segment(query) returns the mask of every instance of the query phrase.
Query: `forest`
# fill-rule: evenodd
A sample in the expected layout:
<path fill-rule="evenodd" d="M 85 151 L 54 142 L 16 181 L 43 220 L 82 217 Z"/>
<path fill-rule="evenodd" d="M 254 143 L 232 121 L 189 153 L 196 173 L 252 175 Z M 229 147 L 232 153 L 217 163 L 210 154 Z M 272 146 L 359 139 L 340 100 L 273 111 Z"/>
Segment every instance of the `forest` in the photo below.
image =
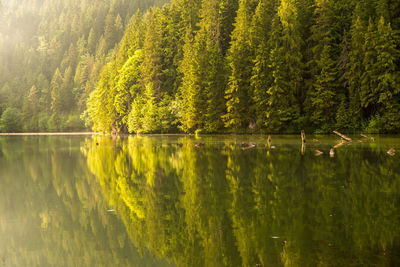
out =
<path fill-rule="evenodd" d="M 303 129 L 310 132 L 325 133 L 335 129 L 345 132 L 394 133 L 400 132 L 400 2 L 396 0 L 179 0 L 166 1 L 158 0 L 70 1 L 30 0 L 11 0 L 3 3 L 1 8 L 0 49 L 0 132 L 29 131 L 75 131 L 90 130 L 108 133 L 231 133 L 293 133 Z"/>

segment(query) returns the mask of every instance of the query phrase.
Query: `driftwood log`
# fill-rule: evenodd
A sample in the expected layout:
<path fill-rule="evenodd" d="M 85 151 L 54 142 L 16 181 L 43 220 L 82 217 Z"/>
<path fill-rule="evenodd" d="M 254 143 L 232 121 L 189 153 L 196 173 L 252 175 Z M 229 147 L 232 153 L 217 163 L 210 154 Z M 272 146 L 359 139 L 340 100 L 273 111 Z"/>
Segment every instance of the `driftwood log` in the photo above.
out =
<path fill-rule="evenodd" d="M 271 148 L 272 142 L 271 134 L 270 136 L 269 134 L 267 141 L 268 148 Z"/>
<path fill-rule="evenodd" d="M 319 150 L 315 150 L 314 153 L 317 157 L 318 156 L 325 154 L 323 152 Z"/>
<path fill-rule="evenodd" d="M 348 142 L 352 142 L 352 139 L 336 131 L 334 131 L 332 132 L 339 136 L 343 139 Z"/>
<path fill-rule="evenodd" d="M 336 149 L 344 145 L 345 143 L 346 145 L 346 142 L 342 140 L 341 141 L 341 142 L 334 146 L 333 149 Z"/>
<path fill-rule="evenodd" d="M 391 148 L 391 150 L 390 148 L 388 152 L 387 150 L 387 154 L 391 155 L 389 156 L 394 156 L 396 152 L 395 149 Z"/>
<path fill-rule="evenodd" d="M 368 136 L 364 134 L 360 134 L 361 136 L 369 140 L 374 141 L 375 141 L 375 138 Z"/>
<path fill-rule="evenodd" d="M 244 142 L 240 145 L 242 145 L 242 150 L 246 150 L 251 149 L 256 147 L 256 144 L 252 143 L 246 143 Z"/>
<path fill-rule="evenodd" d="M 302 143 L 306 143 L 306 138 L 304 129 L 303 131 L 302 129 L 301 134 Z"/>

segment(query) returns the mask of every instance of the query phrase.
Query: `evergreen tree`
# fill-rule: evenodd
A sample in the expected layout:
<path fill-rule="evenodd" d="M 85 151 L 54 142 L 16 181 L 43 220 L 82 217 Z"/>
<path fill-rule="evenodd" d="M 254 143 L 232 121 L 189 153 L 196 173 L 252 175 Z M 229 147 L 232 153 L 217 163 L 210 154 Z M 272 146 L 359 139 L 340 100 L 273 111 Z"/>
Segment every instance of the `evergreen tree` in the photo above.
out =
<path fill-rule="evenodd" d="M 258 1 L 252 0 L 240 0 L 237 15 L 235 22 L 235 28 L 232 33 L 231 47 L 228 53 L 228 59 L 230 71 L 228 86 L 225 92 L 227 112 L 224 116 L 225 126 L 235 129 L 245 129 L 255 122 L 254 113 L 252 109 L 252 96 L 253 94 L 251 85 L 252 67 L 252 63 L 254 59 L 254 51 L 249 38 L 251 21 L 258 3 Z"/>
<path fill-rule="evenodd" d="M 338 80 L 337 85 L 337 97 L 339 105 L 337 109 L 336 118 L 336 126 L 338 129 L 347 130 L 353 128 L 353 124 L 349 107 L 349 102 L 348 85 L 350 69 L 349 56 L 349 43 L 346 30 L 343 35 L 341 46 L 341 52 L 338 60 L 337 67 L 337 76 Z"/>
<path fill-rule="evenodd" d="M 316 0 L 315 15 L 315 23 L 312 28 L 312 33 L 311 37 L 314 44 L 312 51 L 314 55 L 311 68 L 311 73 L 314 78 L 312 86 L 308 92 L 309 96 L 311 116 L 312 123 L 315 125 L 319 125 L 323 131 L 328 131 L 335 121 L 331 120 L 335 117 L 335 103 L 334 99 L 336 94 L 336 65 L 332 57 L 333 52 L 331 42 L 333 14 L 332 2 L 329 0 Z"/>
<path fill-rule="evenodd" d="M 185 130 L 192 131 L 198 129 L 203 129 L 209 132 L 215 131 L 221 129 L 222 125 L 221 117 L 225 112 L 224 93 L 226 78 L 226 71 L 222 48 L 223 37 L 221 35 L 221 30 L 222 23 L 220 14 L 223 13 L 217 0 L 211 1 L 203 1 L 201 12 L 200 28 L 194 43 L 194 56 L 190 62 L 190 68 L 194 72 L 188 72 L 184 74 L 183 81 L 185 91 L 183 94 L 186 103 L 183 107 L 183 118 L 182 123 Z"/>
<path fill-rule="evenodd" d="M 365 39 L 363 48 L 363 52 L 364 56 L 363 63 L 364 70 L 362 74 L 361 79 L 360 95 L 362 107 L 364 108 L 365 115 L 367 118 L 373 114 L 378 111 L 377 106 L 378 101 L 379 97 L 379 92 L 377 92 L 377 73 L 375 68 L 376 60 L 377 60 L 376 43 L 377 38 L 375 26 L 373 21 L 370 17 L 368 28 L 365 34 Z"/>
<path fill-rule="evenodd" d="M 123 63 L 130 57 L 134 55 L 135 51 L 143 47 L 144 31 L 145 31 L 144 27 L 143 18 L 139 9 L 129 23 L 122 39 L 119 46 L 118 57 L 118 62 Z"/>
<path fill-rule="evenodd" d="M 336 73 L 336 63 L 332 60 L 331 51 L 331 46 L 328 44 L 326 44 L 323 49 L 320 58 L 317 63 L 321 69 L 320 73 L 316 76 L 316 80 L 314 85 L 314 89 L 310 96 L 311 105 L 312 109 L 312 119 L 313 123 L 317 125 L 325 132 L 329 132 L 335 123 L 336 105 Z"/>
<path fill-rule="evenodd" d="M 236 16 L 239 0 L 218 0 L 219 10 L 220 36 L 221 42 L 220 47 L 224 56 L 225 56 L 229 48 L 231 40 L 231 36 L 234 29 L 234 23 Z"/>
<path fill-rule="evenodd" d="M 388 23 L 390 23 L 390 11 L 391 13 L 389 6 L 391 1 L 389 0 L 377 0 L 376 10 L 377 18 L 382 18 Z"/>
<path fill-rule="evenodd" d="M 349 71 L 347 76 L 348 84 L 349 106 L 349 112 L 353 119 L 352 123 L 355 128 L 359 128 L 361 123 L 362 114 L 361 109 L 360 89 L 361 85 L 361 77 L 364 71 L 364 67 L 363 63 L 364 55 L 363 49 L 364 39 L 364 28 L 362 24 L 361 19 L 359 15 L 359 9 L 360 8 L 356 7 L 353 20 L 353 24 L 350 31 L 351 38 L 350 42 L 349 61 Z"/>
<path fill-rule="evenodd" d="M 183 48 L 184 53 L 184 57 L 180 65 L 180 68 L 183 74 L 182 84 L 179 91 L 180 99 L 181 112 L 180 116 L 180 120 L 182 124 L 182 130 L 186 132 L 191 131 L 194 129 L 202 127 L 200 125 L 196 125 L 200 120 L 196 119 L 200 116 L 196 107 L 198 102 L 204 103 L 204 99 L 199 95 L 200 91 L 197 80 L 199 76 L 197 72 L 197 65 L 194 60 L 196 59 L 192 36 L 191 34 L 187 34 L 185 38 L 185 44 Z"/>
<path fill-rule="evenodd" d="M 331 44 L 332 28 L 333 18 L 332 7 L 333 5 L 331 0 L 315 0 L 315 12 L 314 10 L 315 22 L 312 28 L 312 33 L 311 38 L 314 44 L 312 49 L 313 55 L 312 67 L 312 76 L 318 75 L 321 71 L 321 66 L 317 63 L 322 57 L 322 53 L 326 46 Z"/>
<path fill-rule="evenodd" d="M 97 37 L 96 34 L 93 28 L 90 29 L 92 30 L 90 30 L 87 43 L 88 43 L 87 45 L 89 52 L 89 53 L 93 54 L 95 50 L 97 43 L 97 39 L 96 41 Z"/>
<path fill-rule="evenodd" d="M 141 73 L 140 70 L 140 66 L 143 60 L 142 50 L 136 50 L 134 55 L 129 58 L 124 65 L 120 70 L 117 78 L 116 89 L 117 92 L 115 97 L 114 104 L 116 111 L 121 119 L 121 123 L 120 127 L 123 131 L 127 131 L 126 127 L 128 123 L 128 117 L 133 99 L 140 96 L 141 92 L 140 77 Z"/>
<path fill-rule="evenodd" d="M 64 107 L 62 95 L 63 78 L 59 70 L 57 69 L 53 76 L 51 83 L 51 111 L 56 114 L 61 114 L 61 111 L 62 113 Z"/>
<path fill-rule="evenodd" d="M 270 32 L 276 30 L 272 28 L 272 21 L 277 11 L 278 1 L 260 1 L 257 7 L 252 24 L 251 31 L 252 41 L 255 47 L 255 57 L 253 71 L 251 79 L 251 83 L 253 87 L 253 98 L 257 120 L 257 124 L 260 128 L 265 127 L 267 121 L 268 95 L 267 91 L 273 81 L 273 79 L 270 67 L 270 54 L 271 48 L 268 41 L 270 37 Z"/>
<path fill-rule="evenodd" d="M 38 112 L 39 114 L 39 105 L 40 93 L 36 86 L 34 84 L 30 89 L 25 104 L 24 102 L 23 110 L 23 114 L 24 120 L 26 123 L 25 127 L 24 125 L 24 130 L 31 131 L 38 131 L 39 127 L 37 117 Z"/>
<path fill-rule="evenodd" d="M 400 74 L 398 66 L 396 66 L 396 62 L 398 62 L 400 57 L 400 52 L 396 45 L 396 37 L 395 33 L 392 29 L 390 24 L 386 24 L 383 15 L 378 24 L 377 29 L 376 52 L 377 57 L 374 69 L 377 73 L 377 84 L 376 88 L 373 88 L 378 96 L 377 103 L 382 104 L 382 109 L 379 111 L 383 113 L 384 130 L 388 131 L 395 131 L 400 129 Z"/>
<path fill-rule="evenodd" d="M 141 65 L 141 68 L 143 88 L 147 86 L 151 82 L 155 95 L 158 99 L 161 97 L 163 57 L 162 36 L 162 30 L 160 20 L 160 9 L 150 9 L 145 23 L 146 28 L 143 46 L 143 61 Z"/>
<path fill-rule="evenodd" d="M 285 129 L 291 131 L 296 130 L 301 108 L 303 91 L 302 78 L 303 67 L 302 66 L 302 56 L 300 50 L 302 42 L 298 27 L 297 10 L 293 1 L 289 1 L 283 0 L 273 23 L 273 30 L 269 41 L 272 49 L 270 55 L 270 62 L 273 81 L 268 91 L 267 128 L 271 131 L 281 131 Z"/>
<path fill-rule="evenodd" d="M 396 31 L 400 30 L 400 2 L 396 0 L 390 0 L 389 3 L 389 10 L 392 28 L 392 29 Z"/>
<path fill-rule="evenodd" d="M 199 18 L 199 13 L 201 6 L 201 1 L 195 0 L 188 0 L 184 1 L 182 0 L 176 4 L 181 13 L 182 21 L 181 31 L 183 32 L 181 35 L 184 41 L 184 44 L 182 48 L 183 52 L 183 57 L 179 65 L 179 71 L 182 76 L 182 82 L 179 89 L 179 95 L 181 111 L 180 114 L 180 120 L 182 124 L 181 128 L 185 131 L 192 131 L 197 128 L 199 128 L 196 124 L 196 117 L 200 114 L 196 114 L 196 110 L 195 103 L 200 101 L 204 103 L 199 95 L 197 95 L 200 91 L 197 87 L 197 82 L 192 80 L 198 78 L 196 63 L 194 62 L 196 53 L 194 45 L 195 41 L 195 34 Z M 190 9 L 187 10 L 183 10 L 185 5 Z"/>

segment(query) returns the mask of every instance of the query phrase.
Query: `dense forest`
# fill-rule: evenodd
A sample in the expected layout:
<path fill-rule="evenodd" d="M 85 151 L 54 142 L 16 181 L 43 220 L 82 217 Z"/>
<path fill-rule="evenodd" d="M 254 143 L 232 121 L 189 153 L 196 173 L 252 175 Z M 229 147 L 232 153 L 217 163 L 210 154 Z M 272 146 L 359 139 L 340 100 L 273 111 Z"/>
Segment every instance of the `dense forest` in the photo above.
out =
<path fill-rule="evenodd" d="M 124 33 L 126 26 L 138 9 L 144 10 L 153 5 L 160 5 L 167 1 L 161 0 L 115 0 L 111 1 L 101 0 L 8 0 L 0 1 L 0 52 L 0 131 L 12 132 L 17 131 L 73 131 L 86 129 L 80 117 L 86 107 L 86 101 L 89 95 L 95 88 L 101 69 L 109 59 L 110 53 L 118 44 Z"/>
<path fill-rule="evenodd" d="M 101 132 L 141 133 L 196 132 L 269 132 L 290 133 L 304 129 L 315 132 L 328 132 L 335 128 L 349 132 L 400 132 L 400 126 L 400 1 L 394 0 L 173 0 L 169 4 L 164 1 L 117 0 L 111 1 L 79 1 L 11 0 L 2 9 L 2 26 L 0 38 L 0 107 L 2 131 L 69 131 L 89 128 Z"/>

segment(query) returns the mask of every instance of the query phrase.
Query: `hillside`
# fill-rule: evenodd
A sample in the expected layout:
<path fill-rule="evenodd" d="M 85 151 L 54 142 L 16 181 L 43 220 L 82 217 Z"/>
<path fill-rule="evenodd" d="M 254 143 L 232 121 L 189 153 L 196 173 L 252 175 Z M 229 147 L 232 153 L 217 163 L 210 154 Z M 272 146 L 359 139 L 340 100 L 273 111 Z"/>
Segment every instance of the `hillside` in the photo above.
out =
<path fill-rule="evenodd" d="M 138 9 L 145 10 L 150 6 L 163 4 L 167 1 L 160 0 L 120 0 L 116 1 L 94 0 L 8 0 L 3 2 L 1 10 L 0 47 L 0 112 L 2 119 L 1 127 L 3 131 L 73 131 L 86 129 L 80 117 L 86 106 L 86 100 L 90 92 L 94 90 L 100 72 L 107 59 L 119 42 L 132 16 Z"/>
<path fill-rule="evenodd" d="M 2 124 L 2 131 L 68 131 L 82 129 L 84 120 L 86 127 L 102 132 L 140 133 L 197 132 L 259 132 L 292 133 L 304 129 L 311 132 L 324 133 L 336 129 L 346 132 L 358 131 L 392 133 L 400 131 L 400 90 L 399 59 L 400 2 L 391 0 L 303 0 L 175 0 L 167 5 L 154 1 L 131 1 L 115 0 L 111 4 L 104 1 L 34 1 L 10 2 L 5 17 L 5 28 L 0 39 L 2 67 L 0 76 Z M 144 11 L 149 5 L 157 5 L 148 10 Z M 135 12 L 139 6 L 143 12 Z"/>

